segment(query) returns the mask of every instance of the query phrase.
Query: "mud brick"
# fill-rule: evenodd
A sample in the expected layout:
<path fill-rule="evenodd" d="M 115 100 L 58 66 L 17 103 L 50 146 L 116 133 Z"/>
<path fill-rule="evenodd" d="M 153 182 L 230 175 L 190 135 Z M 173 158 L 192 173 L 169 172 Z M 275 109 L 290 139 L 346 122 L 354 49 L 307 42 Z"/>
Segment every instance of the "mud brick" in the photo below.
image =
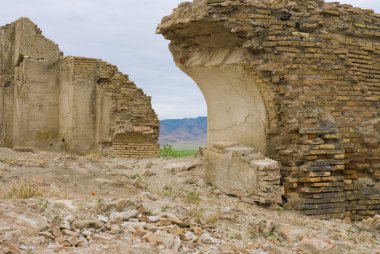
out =
<path fill-rule="evenodd" d="M 380 139 L 378 135 L 379 129 L 376 118 L 380 108 L 380 68 L 380 43 L 376 37 L 380 28 L 380 15 L 347 5 L 328 3 L 320 5 L 318 0 L 303 1 L 302 22 L 290 17 L 271 15 L 274 10 L 287 10 L 291 12 L 293 7 L 289 1 L 267 2 L 240 2 L 233 7 L 233 11 L 215 14 L 207 9 L 201 1 L 178 8 L 158 26 L 157 31 L 171 41 L 171 51 L 181 69 L 190 75 L 207 94 L 206 101 L 211 106 L 218 100 L 218 108 L 209 109 L 209 129 L 220 129 L 220 115 L 230 112 L 234 117 L 222 119 L 226 126 L 235 126 L 237 131 L 224 129 L 224 137 L 218 136 L 216 132 L 208 132 L 209 140 L 234 141 L 264 150 L 267 157 L 281 162 L 283 168 L 281 172 L 286 190 L 285 196 L 290 204 L 302 203 L 314 195 L 338 195 L 339 210 L 331 208 L 310 210 L 303 208 L 308 214 L 326 218 L 344 216 L 362 217 L 367 215 L 357 213 L 349 200 L 375 200 L 380 197 L 378 186 L 370 186 L 371 191 L 362 188 L 366 178 L 380 180 L 379 169 L 371 159 L 379 157 Z M 248 117 L 229 105 L 244 105 L 249 113 L 249 102 L 259 99 L 266 110 L 261 119 L 270 127 L 262 128 L 249 123 Z M 226 90 L 238 93 L 240 97 L 225 96 L 215 91 L 216 84 L 207 81 L 212 77 L 218 78 L 218 85 L 223 83 Z M 203 30 L 223 34 L 228 40 L 210 39 L 205 43 Z M 327 13 L 335 22 L 323 24 L 325 32 L 320 30 L 317 20 L 324 20 Z M 258 137 L 266 141 L 261 143 L 248 138 L 253 129 Z M 230 33 L 233 27 L 245 27 L 238 33 Z M 234 80 L 239 80 L 239 86 L 235 85 Z M 344 17 L 354 22 L 345 22 Z M 245 135 L 241 135 L 240 130 L 245 130 Z M 265 142 L 265 149 L 259 148 Z M 244 84 L 256 84 L 249 87 Z M 255 111 L 257 117 L 261 114 Z M 346 28 L 343 32 L 341 26 Z"/>

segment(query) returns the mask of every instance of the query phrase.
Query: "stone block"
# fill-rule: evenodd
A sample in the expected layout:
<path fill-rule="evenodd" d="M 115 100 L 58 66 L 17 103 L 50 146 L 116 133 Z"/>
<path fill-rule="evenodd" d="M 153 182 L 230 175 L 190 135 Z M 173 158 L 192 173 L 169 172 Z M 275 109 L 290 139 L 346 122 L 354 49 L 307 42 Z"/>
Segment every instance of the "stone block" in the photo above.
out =
<path fill-rule="evenodd" d="M 244 201 L 256 202 L 264 204 L 278 204 L 282 203 L 282 196 L 284 192 L 283 188 L 280 184 L 281 175 L 280 174 L 280 164 L 273 160 L 266 158 L 254 148 L 234 143 L 228 146 L 219 144 L 215 144 L 213 149 L 206 150 L 206 182 L 213 184 L 222 191 L 228 194 L 243 198 Z M 224 149 L 219 148 L 224 146 Z"/>

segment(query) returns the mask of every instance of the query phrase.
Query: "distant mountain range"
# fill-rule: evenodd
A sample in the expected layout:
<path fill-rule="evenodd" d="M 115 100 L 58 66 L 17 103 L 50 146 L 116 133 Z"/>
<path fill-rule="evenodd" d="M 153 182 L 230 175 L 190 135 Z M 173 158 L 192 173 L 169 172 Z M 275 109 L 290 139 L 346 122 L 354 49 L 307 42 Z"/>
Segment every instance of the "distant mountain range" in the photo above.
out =
<path fill-rule="evenodd" d="M 207 134 L 207 117 L 199 117 L 197 118 L 174 119 L 162 120 L 160 122 L 160 135 L 159 142 L 161 145 L 170 144 L 177 148 L 190 148 L 194 147 L 205 146 L 206 142 Z"/>

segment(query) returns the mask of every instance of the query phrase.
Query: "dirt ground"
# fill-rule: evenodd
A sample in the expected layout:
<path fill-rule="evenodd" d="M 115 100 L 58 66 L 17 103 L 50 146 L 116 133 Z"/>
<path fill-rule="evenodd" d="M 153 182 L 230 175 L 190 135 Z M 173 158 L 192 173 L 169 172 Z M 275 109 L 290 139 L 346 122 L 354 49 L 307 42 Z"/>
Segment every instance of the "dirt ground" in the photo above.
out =
<path fill-rule="evenodd" d="M 19 152 L 1 148 L 0 156 L 0 253 L 84 253 L 143 253 L 253 253 L 257 254 L 274 253 L 380 253 L 380 215 L 361 222 L 352 222 L 346 219 L 326 221 L 308 217 L 294 211 L 287 211 L 279 207 L 266 208 L 241 202 L 238 198 L 225 195 L 203 181 L 203 159 L 194 157 L 175 159 L 160 158 L 142 160 L 98 157 L 94 155 L 84 157 L 53 152 Z"/>

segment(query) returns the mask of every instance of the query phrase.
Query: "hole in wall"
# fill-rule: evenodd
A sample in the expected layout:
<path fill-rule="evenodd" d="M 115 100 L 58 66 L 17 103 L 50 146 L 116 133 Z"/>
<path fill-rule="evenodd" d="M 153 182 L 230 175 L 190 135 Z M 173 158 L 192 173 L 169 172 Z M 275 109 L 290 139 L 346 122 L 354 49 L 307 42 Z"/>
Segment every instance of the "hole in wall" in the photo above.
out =
<path fill-rule="evenodd" d="M 238 143 L 256 148 L 261 152 L 266 154 L 266 131 L 268 123 L 266 110 L 263 97 L 259 88 L 254 79 L 251 75 L 247 75 L 246 70 L 241 66 L 227 66 L 223 66 L 204 68 L 194 68 L 190 70 L 185 70 L 190 77 L 195 81 L 201 90 L 205 98 L 207 106 L 207 146 L 211 147 L 216 143 Z"/>

